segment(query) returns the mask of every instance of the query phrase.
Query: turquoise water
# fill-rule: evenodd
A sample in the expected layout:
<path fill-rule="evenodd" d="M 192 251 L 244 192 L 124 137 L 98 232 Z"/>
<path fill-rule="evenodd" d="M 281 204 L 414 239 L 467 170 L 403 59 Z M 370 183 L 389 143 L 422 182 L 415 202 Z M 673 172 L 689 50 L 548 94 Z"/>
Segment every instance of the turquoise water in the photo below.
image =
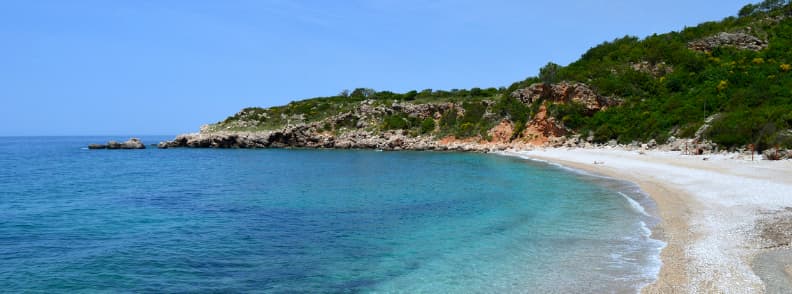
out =
<path fill-rule="evenodd" d="M 50 137 L 46 138 L 0 138 L 0 260 L 0 290 L 58 292 L 69 291 L 198 292 L 389 292 L 418 293 L 545 292 L 630 292 L 653 280 L 659 267 L 658 256 L 661 243 L 648 237 L 647 227 L 656 223 L 651 202 L 631 184 L 585 175 L 538 162 L 496 155 L 449 153 L 310 150 L 213 150 L 207 149 L 85 150 L 86 144 L 126 138 Z M 154 143 L 162 138 L 143 138 L 145 143 Z"/>

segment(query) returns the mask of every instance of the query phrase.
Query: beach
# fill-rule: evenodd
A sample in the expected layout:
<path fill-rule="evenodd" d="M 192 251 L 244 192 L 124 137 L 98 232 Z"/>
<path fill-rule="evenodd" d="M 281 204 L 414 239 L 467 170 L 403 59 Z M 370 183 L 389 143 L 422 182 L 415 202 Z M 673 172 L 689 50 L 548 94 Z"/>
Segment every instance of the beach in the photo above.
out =
<path fill-rule="evenodd" d="M 776 293 L 789 291 L 790 269 L 789 261 L 792 221 L 792 161 L 766 161 L 757 156 L 752 160 L 750 155 L 732 153 L 726 154 L 695 156 L 683 155 L 679 152 L 626 150 L 617 148 L 585 149 L 548 148 L 523 151 L 507 151 L 502 154 L 546 161 L 598 174 L 634 182 L 656 202 L 661 223 L 653 229 L 653 237 L 668 243 L 661 253 L 662 266 L 657 281 L 641 290 L 645 293 L 712 293 Z"/>

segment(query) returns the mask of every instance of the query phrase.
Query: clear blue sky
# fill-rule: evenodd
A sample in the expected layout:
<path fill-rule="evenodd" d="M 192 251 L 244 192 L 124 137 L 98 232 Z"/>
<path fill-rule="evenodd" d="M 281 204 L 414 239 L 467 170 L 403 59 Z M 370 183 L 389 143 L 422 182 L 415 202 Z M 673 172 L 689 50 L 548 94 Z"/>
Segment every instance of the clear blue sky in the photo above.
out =
<path fill-rule="evenodd" d="M 628 1 L 564 0 L 548 1 L 386 0 L 358 1 L 172 1 L 82 1 L 0 1 L 0 135 L 132 135 L 173 134 L 196 131 L 201 124 L 218 121 L 246 106 L 272 106 L 307 97 L 334 95 L 345 88 L 365 87 L 401 92 L 413 89 L 440 89 L 503 86 L 536 74 L 540 66 L 550 61 L 565 65 L 575 60 L 591 46 L 629 34 L 643 37 L 734 15 L 747 1 L 716 0 Z"/>

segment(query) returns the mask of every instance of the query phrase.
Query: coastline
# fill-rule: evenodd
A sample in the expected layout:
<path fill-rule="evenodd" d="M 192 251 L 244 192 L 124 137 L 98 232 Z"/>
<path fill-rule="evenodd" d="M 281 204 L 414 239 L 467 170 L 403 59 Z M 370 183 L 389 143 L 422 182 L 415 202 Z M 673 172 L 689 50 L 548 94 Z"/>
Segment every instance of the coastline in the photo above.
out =
<path fill-rule="evenodd" d="M 660 253 L 661 265 L 655 281 L 641 289 L 641 293 L 695 293 L 699 292 L 736 293 L 792 293 L 792 192 L 792 160 L 768 161 L 759 156 L 753 161 L 751 155 L 725 152 L 695 156 L 682 154 L 680 145 L 689 140 L 677 140 L 673 145 L 651 146 L 594 146 L 572 142 L 567 142 L 544 148 L 526 144 L 454 140 L 434 141 L 427 137 L 408 139 L 403 132 L 374 137 L 363 134 L 350 142 L 336 140 L 333 136 L 306 137 L 301 132 L 296 136 L 289 131 L 288 136 L 278 133 L 256 134 L 237 133 L 180 135 L 173 141 L 160 143 L 160 148 L 180 147 L 201 148 L 282 148 L 357 149 L 483 152 L 541 160 L 594 174 L 634 183 L 655 202 L 660 223 L 651 228 L 651 238 L 667 243 Z"/>
<path fill-rule="evenodd" d="M 656 281 L 642 289 L 642 293 L 733 292 L 760 293 L 765 291 L 766 283 L 752 269 L 754 259 L 761 254 L 789 246 L 782 240 L 775 243 L 762 233 L 761 224 L 768 224 L 772 218 L 787 220 L 792 219 L 792 213 L 785 213 L 787 207 L 792 207 L 792 197 L 785 197 L 792 189 L 792 162 L 748 161 L 732 155 L 683 156 L 676 152 L 650 151 L 642 152 L 614 149 L 582 149 L 550 148 L 502 152 L 506 155 L 543 160 L 592 173 L 629 181 L 636 184 L 655 201 L 661 222 L 653 228 L 652 237 L 667 243 L 660 255 L 662 265 Z M 785 264 L 769 265 L 758 265 L 765 268 L 784 268 L 790 266 Z"/>

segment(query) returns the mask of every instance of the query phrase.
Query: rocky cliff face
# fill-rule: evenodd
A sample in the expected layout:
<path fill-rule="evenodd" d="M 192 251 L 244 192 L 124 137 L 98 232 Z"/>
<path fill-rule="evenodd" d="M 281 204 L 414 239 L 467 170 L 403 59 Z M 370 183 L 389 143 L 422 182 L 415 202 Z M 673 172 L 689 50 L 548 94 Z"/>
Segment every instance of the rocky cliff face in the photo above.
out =
<path fill-rule="evenodd" d="M 548 115 L 547 110 L 545 105 L 541 105 L 539 111 L 531 121 L 527 125 L 522 134 L 523 141 L 531 145 L 540 146 L 546 145 L 556 138 L 561 138 L 570 133 L 564 126 L 553 117 Z"/>
<path fill-rule="evenodd" d="M 562 82 L 560 83 L 548 85 L 543 83 L 537 83 L 526 88 L 514 91 L 511 95 L 526 104 L 531 105 L 538 102 L 545 101 L 553 103 L 578 103 L 582 105 L 591 113 L 606 109 L 619 103 L 618 98 L 601 96 L 586 84 L 574 82 Z"/>

